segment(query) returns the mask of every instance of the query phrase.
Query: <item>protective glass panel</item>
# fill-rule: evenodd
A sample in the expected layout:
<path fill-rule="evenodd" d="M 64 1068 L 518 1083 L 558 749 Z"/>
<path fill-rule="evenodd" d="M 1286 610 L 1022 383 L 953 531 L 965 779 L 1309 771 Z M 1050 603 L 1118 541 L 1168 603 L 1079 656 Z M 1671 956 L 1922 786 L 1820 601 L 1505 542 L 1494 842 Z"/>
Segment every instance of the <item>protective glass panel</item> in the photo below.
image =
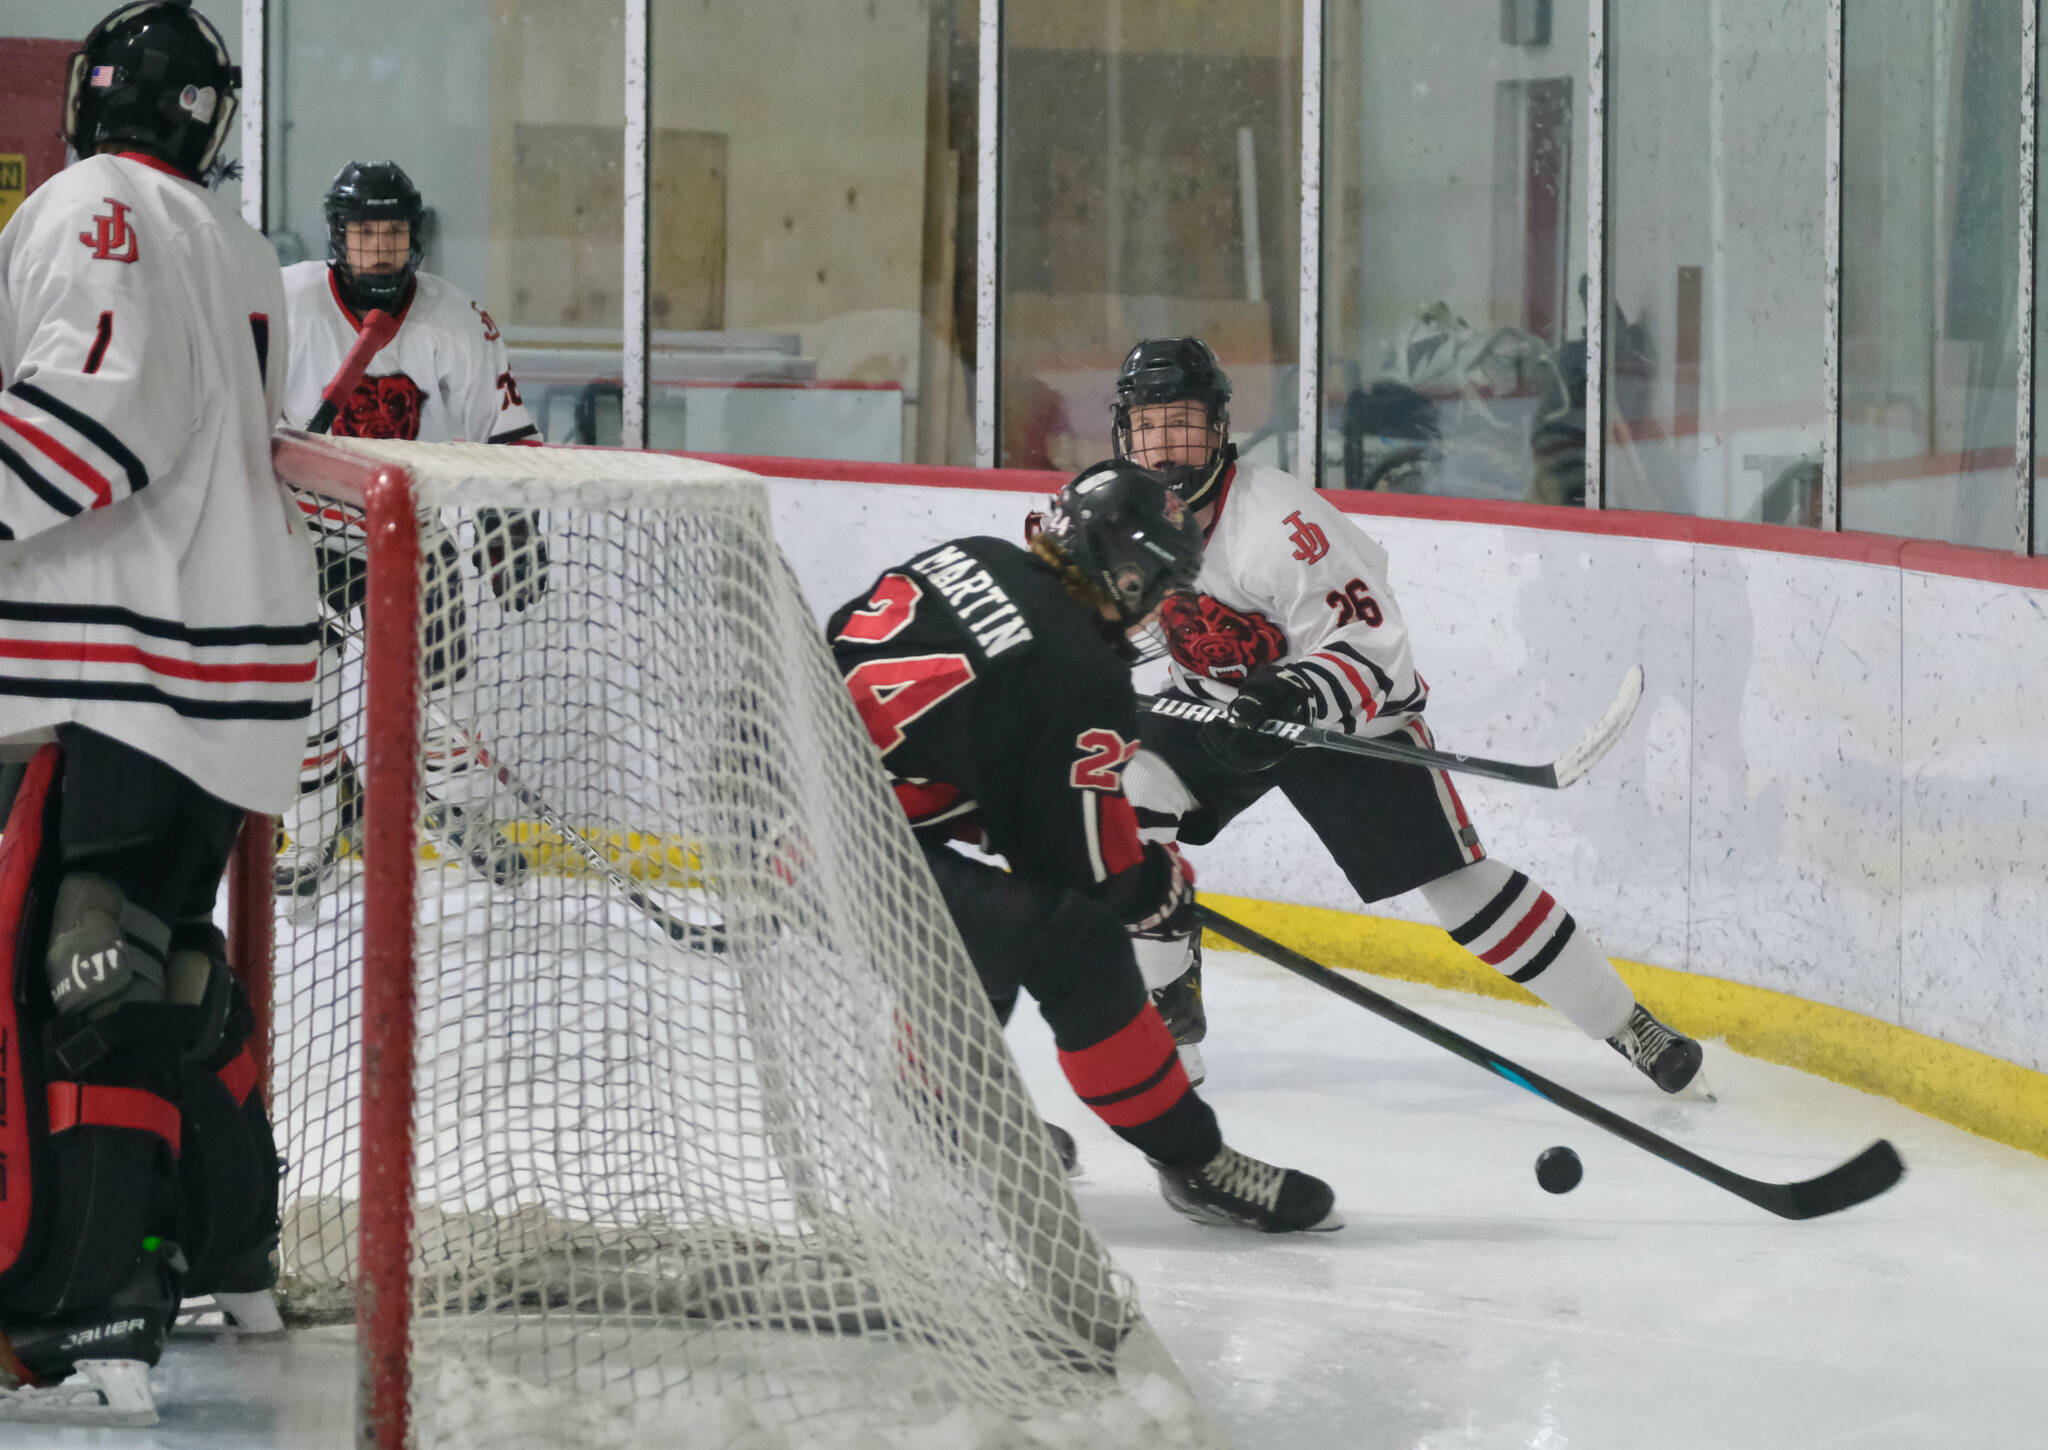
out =
<path fill-rule="evenodd" d="M 1767 0 L 1649 0 L 1615 8 L 1609 36 L 1609 302 L 1605 351 L 1608 386 L 1605 486 L 1607 506 L 1806 526 L 1821 522 L 1821 443 L 1826 427 L 1824 376 L 1824 218 L 1827 121 L 1825 5 Z"/>
<path fill-rule="evenodd" d="M 1323 486 L 1578 504 L 1584 488 L 1584 323 L 1587 16 L 1585 0 L 1562 0 L 1554 6 L 1412 5 L 1400 0 L 1342 0 L 1326 7 L 1323 383 Z"/>
<path fill-rule="evenodd" d="M 330 256 L 324 196 L 345 162 L 397 161 L 421 192 L 426 212 L 422 270 L 440 276 L 490 314 L 510 350 L 510 371 L 535 421 L 551 441 L 567 441 L 589 383 L 619 378 L 623 312 L 623 0 L 498 0 L 488 5 L 423 6 L 412 0 L 272 0 L 271 236 L 284 263 Z"/>
<path fill-rule="evenodd" d="M 650 446 L 717 453 L 970 464 L 974 312 L 977 21 L 975 0 L 886 0 L 858 5 L 786 0 L 656 0 L 653 6 Z M 590 442 L 617 437 L 617 392 L 602 389 L 579 421 Z"/>
<path fill-rule="evenodd" d="M 1010 0 L 1005 4 L 999 462 L 1005 466 L 1073 470 L 1109 454 L 1111 386 L 1124 353 L 1140 338 L 1200 335 L 1213 347 L 1234 385 L 1230 424 L 1241 454 L 1288 468 L 1297 462 L 1294 409 L 1298 322 L 1300 0 Z"/>
<path fill-rule="evenodd" d="M 2012 452 L 2016 435 L 2015 281 L 2017 276 L 2019 0 L 1868 0 L 1846 8 L 1843 174 L 1843 527 L 2005 549 L 2013 542 Z"/>

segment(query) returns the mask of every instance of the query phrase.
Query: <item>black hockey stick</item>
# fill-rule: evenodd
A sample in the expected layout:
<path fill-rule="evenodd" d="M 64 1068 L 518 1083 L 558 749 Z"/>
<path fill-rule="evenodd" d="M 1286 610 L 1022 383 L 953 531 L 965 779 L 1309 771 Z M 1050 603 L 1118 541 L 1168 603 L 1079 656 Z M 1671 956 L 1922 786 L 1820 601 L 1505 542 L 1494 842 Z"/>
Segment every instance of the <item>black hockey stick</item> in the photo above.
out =
<path fill-rule="evenodd" d="M 1873 1198 L 1897 1184 L 1905 1169 L 1890 1142 L 1880 1139 L 1852 1159 L 1813 1179 L 1786 1184 L 1764 1182 L 1733 1172 L 1517 1064 L 1362 985 L 1344 974 L 1315 962 L 1203 905 L 1194 910 L 1203 927 L 1333 992 L 1658 1157 L 1782 1218 L 1802 1220 L 1837 1212 Z"/>
<path fill-rule="evenodd" d="M 1623 735 L 1640 701 L 1644 676 L 1640 665 L 1631 666 L 1608 710 L 1569 750 L 1552 762 L 1533 766 L 1432 749 L 1395 737 L 1360 737 L 1309 725 L 1269 721 L 1259 728 L 1260 732 L 1282 738 L 1295 744 L 1473 774 L 1548 789 L 1563 789 L 1581 779 Z M 1137 696 L 1140 708 L 1154 714 L 1199 723 L 1224 719 L 1225 707 L 1167 695 Z"/>

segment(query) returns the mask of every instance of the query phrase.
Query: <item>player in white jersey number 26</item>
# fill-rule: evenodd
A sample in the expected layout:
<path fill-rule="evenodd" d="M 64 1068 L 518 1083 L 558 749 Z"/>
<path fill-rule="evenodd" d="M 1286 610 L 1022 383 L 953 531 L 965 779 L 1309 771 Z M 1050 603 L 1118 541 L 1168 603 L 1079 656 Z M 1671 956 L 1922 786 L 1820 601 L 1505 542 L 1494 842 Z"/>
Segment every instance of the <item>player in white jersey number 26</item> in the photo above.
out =
<path fill-rule="evenodd" d="M 1428 691 L 1415 666 L 1402 616 L 1388 586 L 1384 551 L 1315 490 L 1280 470 L 1237 460 L 1228 432 L 1229 381 L 1206 343 L 1193 337 L 1140 341 L 1127 356 L 1116 385 L 1113 424 L 1117 456 L 1163 471 L 1204 528 L 1205 558 L 1193 592 L 1170 599 L 1162 614 L 1172 662 L 1172 694 L 1229 707 L 1229 718 L 1198 725 L 1149 713 L 1141 719 L 1143 749 L 1126 770 L 1126 787 L 1147 838 L 1205 844 L 1271 788 L 1283 792 L 1367 903 L 1417 889 L 1458 944 L 1565 1015 L 1590 1036 L 1608 1042 L 1667 1093 L 1682 1091 L 1700 1071 L 1701 1049 L 1642 1008 L 1589 934 L 1539 883 L 1487 854 L 1449 774 L 1423 766 L 1324 752 L 1251 733 L 1267 720 L 1311 723 L 1360 735 L 1396 735 L 1430 746 L 1422 715 Z M 1201 1003 L 1199 937 L 1192 933 L 1177 942 L 1137 942 L 1140 966 L 1197 1077 L 1205 1019 Z"/>
<path fill-rule="evenodd" d="M 0 236 L 0 745 L 34 752 L 12 802 L 0 851 L 0 1418 L 148 1425 L 157 1417 L 150 1378 L 182 1295 L 267 1301 L 278 1234 L 277 1159 L 248 1041 L 254 1021 L 213 919 L 219 881 L 246 812 L 273 813 L 288 804 L 311 703 L 318 635 L 311 549 L 304 524 L 270 468 L 270 439 L 281 405 L 283 299 L 272 249 L 210 185 L 235 116 L 239 78 L 217 29 L 179 0 L 123 4 L 90 33 L 71 61 L 63 128 L 76 160 L 27 199 Z M 0 1428 L 0 1444 L 40 1444 L 37 1434 Z"/>
<path fill-rule="evenodd" d="M 293 265 L 283 273 L 291 336 L 285 399 L 286 419 L 301 423 L 316 414 L 322 392 L 355 342 L 366 313 L 379 308 L 399 319 L 398 331 L 374 357 L 333 423 L 336 436 L 537 445 L 541 438 L 521 399 L 499 330 L 488 314 L 445 280 L 422 270 L 424 209 L 420 193 L 397 163 L 350 163 L 334 178 L 326 197 L 330 258 Z M 423 821 L 451 859 L 464 860 L 493 884 L 513 886 L 528 873 L 527 855 L 495 821 L 493 772 L 477 767 L 470 648 L 458 540 L 437 516 L 423 525 L 430 734 L 422 760 L 432 799 Z M 300 503 L 315 526 L 326 625 L 319 707 L 305 750 L 298 803 L 279 828 L 284 845 L 275 872 L 278 894 L 312 899 L 332 876 L 341 857 L 360 847 L 362 791 L 343 733 L 343 659 L 366 586 L 363 520 L 355 511 L 302 495 Z M 501 607 L 525 611 L 547 585 L 547 546 L 526 511 L 479 509 L 470 553 Z"/>

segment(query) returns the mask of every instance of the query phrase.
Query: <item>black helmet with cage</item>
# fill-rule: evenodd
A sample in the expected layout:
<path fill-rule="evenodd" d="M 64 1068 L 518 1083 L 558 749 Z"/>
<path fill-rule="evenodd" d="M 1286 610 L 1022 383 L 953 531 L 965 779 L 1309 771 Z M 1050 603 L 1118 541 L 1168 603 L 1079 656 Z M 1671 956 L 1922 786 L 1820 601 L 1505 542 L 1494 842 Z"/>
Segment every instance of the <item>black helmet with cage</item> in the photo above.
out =
<path fill-rule="evenodd" d="M 1112 419 L 1113 448 L 1117 459 L 1131 461 L 1159 473 L 1188 506 L 1198 508 L 1210 502 L 1237 454 L 1229 439 L 1228 405 L 1232 394 L 1231 384 L 1212 350 L 1202 339 L 1190 336 L 1173 339 L 1150 339 L 1138 342 L 1126 356 L 1116 380 Z M 1133 410 L 1152 404 L 1198 403 L 1204 411 L 1203 423 L 1169 428 L 1166 447 L 1138 443 L 1134 436 Z"/>
<path fill-rule="evenodd" d="M 1204 541 L 1190 509 L 1160 474 L 1119 458 L 1096 463 L 1078 474 L 1049 502 L 1038 537 L 1051 547 L 1097 601 L 1112 606 L 1124 628 L 1135 625 L 1158 608 L 1168 595 L 1191 587 L 1201 567 Z"/>
<path fill-rule="evenodd" d="M 186 0 L 143 0 L 116 8 L 94 27 L 70 59 L 62 126 L 65 142 L 78 157 L 88 157 L 111 145 L 152 155 L 195 180 L 212 183 L 224 170 L 221 153 L 235 121 L 241 78 L 219 31 Z"/>
<path fill-rule="evenodd" d="M 329 234 L 329 261 L 345 301 L 361 313 L 375 308 L 393 312 L 402 305 L 412 286 L 423 255 L 424 208 L 421 195 L 403 169 L 394 161 L 367 163 L 349 161 L 337 174 L 325 195 L 324 208 Z M 350 264 L 347 231 L 349 223 L 404 222 L 409 227 L 406 261 L 390 271 L 357 270 Z"/>

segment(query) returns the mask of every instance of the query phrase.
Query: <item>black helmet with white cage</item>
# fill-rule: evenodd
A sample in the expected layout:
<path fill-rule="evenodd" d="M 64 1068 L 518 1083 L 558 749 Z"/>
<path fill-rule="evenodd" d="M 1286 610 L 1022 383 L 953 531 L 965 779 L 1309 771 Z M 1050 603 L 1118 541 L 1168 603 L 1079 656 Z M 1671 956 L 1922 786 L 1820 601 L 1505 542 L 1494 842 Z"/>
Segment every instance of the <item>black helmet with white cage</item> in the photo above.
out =
<path fill-rule="evenodd" d="M 1112 420 L 1113 451 L 1118 459 L 1131 461 L 1159 473 L 1185 502 L 1196 509 L 1210 502 L 1237 453 L 1228 440 L 1231 384 L 1212 349 L 1199 337 L 1142 340 L 1129 351 L 1116 378 Z M 1201 406 L 1205 421 L 1196 427 L 1169 431 L 1168 441 L 1179 453 L 1198 446 L 1202 457 L 1178 462 L 1153 453 L 1165 451 L 1135 438 L 1133 409 L 1172 403 L 1193 403 Z"/>
<path fill-rule="evenodd" d="M 193 179 L 210 182 L 222 171 L 221 153 L 235 121 L 241 79 L 219 31 L 186 0 L 143 0 L 116 8 L 95 26 L 69 60 L 62 129 L 65 142 L 78 157 L 89 157 L 111 142 L 157 157 Z"/>
<path fill-rule="evenodd" d="M 349 161 L 332 180 L 323 203 L 329 231 L 329 261 L 345 300 L 359 311 L 378 309 L 395 312 L 407 298 L 423 256 L 425 210 L 420 192 L 396 161 L 365 163 Z M 408 246 L 405 261 L 392 271 L 357 270 L 350 264 L 347 233 L 349 223 L 402 221 L 408 225 Z"/>
<path fill-rule="evenodd" d="M 1121 459 L 1100 462 L 1077 474 L 1050 503 L 1043 520 L 1042 535 L 1101 598 L 1115 608 L 1125 628 L 1137 623 L 1156 609 L 1168 595 L 1191 587 L 1201 567 L 1204 541 L 1190 509 L 1159 474 Z"/>

